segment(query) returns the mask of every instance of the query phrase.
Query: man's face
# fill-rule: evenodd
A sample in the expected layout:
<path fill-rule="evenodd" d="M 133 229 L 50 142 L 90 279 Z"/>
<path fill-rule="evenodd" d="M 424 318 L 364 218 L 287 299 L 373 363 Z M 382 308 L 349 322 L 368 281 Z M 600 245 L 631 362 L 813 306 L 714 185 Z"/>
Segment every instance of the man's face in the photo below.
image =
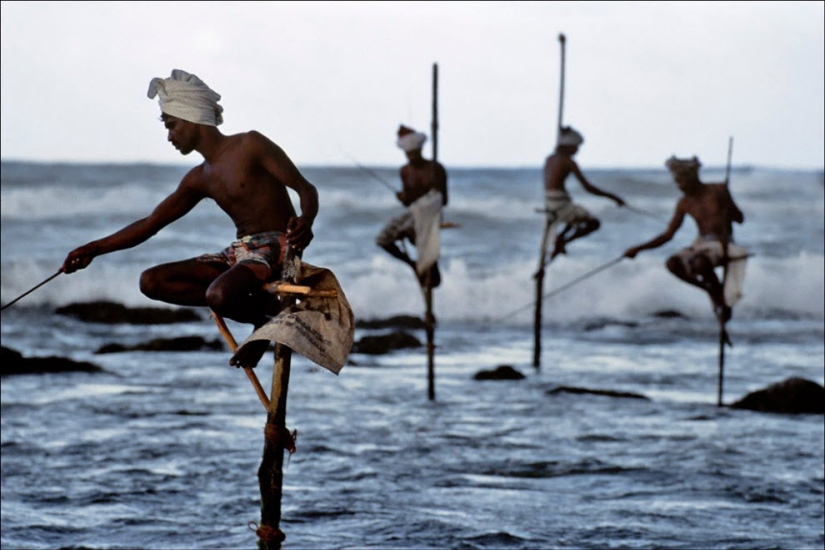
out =
<path fill-rule="evenodd" d="M 162 119 L 164 126 L 167 130 L 167 140 L 183 155 L 187 155 L 193 151 L 196 145 L 196 141 L 197 133 L 195 124 L 167 114 L 163 114 Z"/>

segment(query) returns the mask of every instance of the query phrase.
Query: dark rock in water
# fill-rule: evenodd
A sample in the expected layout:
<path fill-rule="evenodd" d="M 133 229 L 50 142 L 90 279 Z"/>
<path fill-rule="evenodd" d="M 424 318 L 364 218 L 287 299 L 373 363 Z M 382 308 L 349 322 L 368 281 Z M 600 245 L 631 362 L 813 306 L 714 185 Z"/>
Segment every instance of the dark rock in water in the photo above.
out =
<path fill-rule="evenodd" d="M 130 308 L 118 303 L 102 301 L 83 303 L 75 303 L 64 307 L 58 308 L 55 313 L 73 317 L 85 322 L 112 324 L 168 324 L 184 322 L 201 321 L 202 317 L 194 309 L 184 308 L 175 309 L 146 307 Z"/>
<path fill-rule="evenodd" d="M 134 345 L 136 346 L 125 346 L 115 343 L 107 344 L 98 349 L 95 353 L 100 354 L 117 353 L 131 351 L 147 351 L 151 352 L 170 351 L 206 351 L 211 350 L 220 351 L 224 350 L 224 345 L 220 340 L 216 339 L 211 341 L 207 341 L 201 337 L 197 336 L 186 336 L 168 339 L 162 338 L 157 338 L 145 343 Z"/>
<path fill-rule="evenodd" d="M 474 376 L 474 380 L 517 380 L 524 379 L 525 375 L 509 365 L 499 365 L 495 370 L 484 370 L 477 372 Z"/>
<path fill-rule="evenodd" d="M 639 399 L 648 400 L 648 398 L 644 395 L 627 392 L 623 392 L 608 390 L 599 390 L 583 388 L 563 386 L 559 386 L 546 392 L 548 395 L 562 393 L 585 394 L 601 395 L 610 397 Z"/>
<path fill-rule="evenodd" d="M 680 312 L 675 310 L 661 310 L 654 313 L 653 316 L 659 318 L 685 318 L 687 317 Z"/>
<path fill-rule="evenodd" d="M 384 354 L 394 350 L 421 347 L 422 343 L 415 337 L 403 331 L 399 331 L 383 335 L 365 336 L 353 345 L 352 352 L 357 353 L 375 355 Z"/>
<path fill-rule="evenodd" d="M 583 328 L 584 331 L 593 331 L 600 330 L 609 326 L 617 326 L 629 328 L 634 328 L 638 326 L 638 322 L 627 321 L 623 321 L 612 319 L 599 319 L 586 323 Z"/>
<path fill-rule="evenodd" d="M 413 316 L 401 315 L 385 319 L 369 320 L 358 320 L 355 324 L 356 328 L 373 329 L 395 328 L 408 329 L 425 329 L 426 325 L 423 319 Z"/>
<path fill-rule="evenodd" d="M 825 413 L 825 387 L 813 381 L 798 377 L 792 377 L 780 382 L 772 384 L 761 390 L 749 393 L 744 397 L 729 407 L 736 409 L 743 409 L 756 411 L 792 414 L 811 413 L 821 414 Z"/>
<path fill-rule="evenodd" d="M 100 366 L 85 362 L 78 362 L 57 356 L 25 358 L 20 352 L 3 346 L 0 350 L 0 357 L 2 361 L 0 368 L 0 375 L 39 374 L 53 373 L 80 372 L 94 373 L 104 371 Z"/>

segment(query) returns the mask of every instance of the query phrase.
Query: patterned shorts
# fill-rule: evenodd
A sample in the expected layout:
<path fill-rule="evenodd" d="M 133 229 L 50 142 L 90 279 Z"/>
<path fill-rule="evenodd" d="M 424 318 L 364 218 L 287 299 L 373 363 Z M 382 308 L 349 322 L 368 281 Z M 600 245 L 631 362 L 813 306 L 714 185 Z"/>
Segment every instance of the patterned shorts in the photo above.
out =
<path fill-rule="evenodd" d="M 415 241 L 415 229 L 414 218 L 411 212 L 407 211 L 391 219 L 382 229 L 376 237 L 376 243 L 380 246 L 387 246 L 405 238 L 410 240 L 414 245 Z"/>
<path fill-rule="evenodd" d="M 286 235 L 279 231 L 269 231 L 242 237 L 220 252 L 212 254 L 204 254 L 196 258 L 199 262 L 224 264 L 229 267 L 242 263 L 248 265 L 262 280 L 268 280 L 280 275 L 286 248 Z"/>

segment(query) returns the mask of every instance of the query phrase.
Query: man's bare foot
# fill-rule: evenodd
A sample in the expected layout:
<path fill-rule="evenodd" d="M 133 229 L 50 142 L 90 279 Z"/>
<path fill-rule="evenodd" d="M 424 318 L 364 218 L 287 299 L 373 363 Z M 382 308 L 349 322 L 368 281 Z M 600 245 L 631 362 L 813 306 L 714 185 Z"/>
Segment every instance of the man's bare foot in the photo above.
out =
<path fill-rule="evenodd" d="M 255 368 L 264 354 L 268 350 L 270 343 L 268 340 L 255 340 L 245 345 L 237 350 L 230 359 L 230 365 L 240 368 Z"/>
<path fill-rule="evenodd" d="M 563 242 L 557 242 L 553 251 L 550 257 L 550 260 L 552 260 L 557 256 L 562 254 L 566 254 L 566 250 L 565 245 Z"/>

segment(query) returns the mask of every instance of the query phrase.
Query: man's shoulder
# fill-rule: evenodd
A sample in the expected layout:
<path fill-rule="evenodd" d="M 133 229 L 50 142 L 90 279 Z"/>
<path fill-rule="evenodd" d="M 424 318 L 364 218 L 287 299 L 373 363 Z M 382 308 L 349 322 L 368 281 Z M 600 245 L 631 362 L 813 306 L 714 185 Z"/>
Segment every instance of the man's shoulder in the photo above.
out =
<path fill-rule="evenodd" d="M 188 171 L 183 177 L 180 183 L 180 187 L 198 188 L 205 178 L 205 162 L 202 162 Z"/>

